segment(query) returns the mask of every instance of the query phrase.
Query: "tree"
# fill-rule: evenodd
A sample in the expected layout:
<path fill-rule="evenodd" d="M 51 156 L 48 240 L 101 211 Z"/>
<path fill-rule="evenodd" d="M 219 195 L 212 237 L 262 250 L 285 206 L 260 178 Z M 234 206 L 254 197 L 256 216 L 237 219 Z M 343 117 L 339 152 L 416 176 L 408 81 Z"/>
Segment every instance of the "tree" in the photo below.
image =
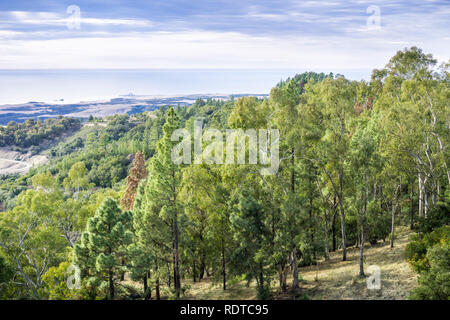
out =
<path fill-rule="evenodd" d="M 234 250 L 232 258 L 234 264 L 237 269 L 245 275 L 248 282 L 255 278 L 256 279 L 258 296 L 261 299 L 267 298 L 270 286 L 270 280 L 266 278 L 266 272 L 265 267 L 269 260 L 265 246 L 268 246 L 269 232 L 265 219 L 264 209 L 253 197 L 250 190 L 243 189 L 238 196 L 239 201 L 236 209 L 231 213 L 230 218 L 231 225 L 234 232 L 234 236 L 239 246 Z"/>
<path fill-rule="evenodd" d="M 69 177 L 65 178 L 63 183 L 66 188 L 66 189 L 73 188 L 75 191 L 77 195 L 78 195 L 81 189 L 88 187 L 88 181 L 87 172 L 88 172 L 84 163 L 85 162 L 78 162 L 74 164 L 73 165 L 69 171 L 68 176 Z"/>
<path fill-rule="evenodd" d="M 436 205 L 438 197 L 442 196 L 442 184 L 450 184 L 450 175 L 447 150 L 449 131 L 448 121 L 449 115 L 448 101 L 449 95 L 448 66 L 444 65 L 439 74 L 433 70 L 437 61 L 429 54 L 425 54 L 415 46 L 396 53 L 383 70 L 375 70 L 372 76 L 372 84 L 379 87 L 379 97 L 375 105 L 382 113 L 383 150 L 395 168 L 407 176 L 409 181 L 413 180 L 412 176 L 416 174 L 418 186 L 418 212 L 420 217 L 426 216 L 428 211 Z"/>
<path fill-rule="evenodd" d="M 307 131 L 304 136 L 308 142 L 306 146 L 313 149 L 305 152 L 312 157 L 309 160 L 317 165 L 328 179 L 338 200 L 341 217 L 341 229 L 342 235 L 343 261 L 346 261 L 346 248 L 347 244 L 345 218 L 345 177 L 347 165 L 349 158 L 349 145 L 350 137 L 348 129 L 349 122 L 352 118 L 354 107 L 356 100 L 356 83 L 349 81 L 342 77 L 335 79 L 328 78 L 315 84 L 308 84 L 301 103 L 299 107 L 299 112 L 303 115 L 302 120 L 302 127 Z"/>
<path fill-rule="evenodd" d="M 135 216 L 138 222 L 135 227 L 138 238 L 141 243 L 144 243 L 154 249 L 156 263 L 166 262 L 171 261 L 172 267 L 175 296 L 178 298 L 181 294 L 179 249 L 180 239 L 180 217 L 183 212 L 182 205 L 178 198 L 178 194 L 181 188 L 182 175 L 181 167 L 172 161 L 172 151 L 174 147 L 178 142 L 171 140 L 172 134 L 179 126 L 179 118 L 171 107 L 167 112 L 166 121 L 163 127 L 163 137 L 157 142 L 156 155 L 151 159 L 149 169 L 149 176 L 146 182 L 144 198 L 139 206 L 135 208 Z"/>
<path fill-rule="evenodd" d="M 351 163 L 353 174 L 352 176 L 355 193 L 353 199 L 354 205 L 359 213 L 358 215 L 360 227 L 360 270 L 359 275 L 364 277 L 364 252 L 365 242 L 367 238 L 366 232 L 367 228 L 367 220 L 369 196 L 369 187 L 374 184 L 376 173 L 378 157 L 377 151 L 378 145 L 375 123 L 370 117 L 369 111 L 359 115 L 355 122 L 356 127 L 351 139 Z"/>
<path fill-rule="evenodd" d="M 151 288 L 148 287 L 148 282 L 150 275 L 150 267 L 153 261 L 153 256 L 147 252 L 147 250 L 143 247 L 138 243 L 132 243 L 128 248 L 128 254 L 130 258 L 130 264 L 128 267 L 132 279 L 136 281 L 141 280 L 143 284 L 143 296 L 146 301 L 151 297 Z M 159 296 L 159 291 L 156 295 Z"/>
<path fill-rule="evenodd" d="M 88 220 L 86 230 L 81 236 L 81 240 L 74 246 L 74 261 L 76 265 L 80 267 L 84 275 L 88 276 L 92 285 L 102 287 L 107 285 L 109 289 L 108 299 L 114 299 L 115 295 L 115 284 L 119 276 L 124 270 L 120 257 L 126 254 L 126 249 L 132 239 L 132 234 L 129 229 L 132 222 L 132 216 L 130 212 L 122 212 L 116 200 L 107 197 L 102 204 L 93 217 Z"/>
<path fill-rule="evenodd" d="M 145 160 L 141 152 L 137 152 L 134 161 L 127 178 L 127 182 L 126 186 L 125 193 L 121 201 L 121 205 L 124 210 L 133 210 L 134 201 L 139 182 L 143 179 L 147 177 L 147 171 L 145 165 Z"/>
<path fill-rule="evenodd" d="M 26 298 L 37 299 L 42 298 L 41 289 L 43 285 L 43 277 L 49 268 L 60 263 L 63 259 L 66 244 L 52 218 L 57 209 L 58 203 L 55 199 L 53 194 L 48 194 L 41 190 L 28 190 L 22 192 L 16 201 L 16 205 L 13 210 L 0 215 L 0 248 L 9 258 L 9 265 L 14 268 L 14 284 L 17 296 Z"/>

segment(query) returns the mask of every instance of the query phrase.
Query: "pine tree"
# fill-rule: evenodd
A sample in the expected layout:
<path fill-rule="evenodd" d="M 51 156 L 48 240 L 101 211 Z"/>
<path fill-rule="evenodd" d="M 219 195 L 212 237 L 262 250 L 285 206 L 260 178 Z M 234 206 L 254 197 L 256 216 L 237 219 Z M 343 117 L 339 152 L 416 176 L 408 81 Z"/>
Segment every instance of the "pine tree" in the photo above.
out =
<path fill-rule="evenodd" d="M 268 228 L 266 219 L 267 215 L 264 214 L 264 207 L 256 200 L 248 189 L 243 189 L 239 194 L 239 203 L 230 216 L 231 225 L 234 232 L 234 237 L 238 244 L 238 246 L 233 253 L 232 260 L 236 270 L 246 275 L 248 282 L 255 278 L 257 286 L 258 299 L 266 299 L 269 291 L 270 281 L 266 277 L 267 270 L 264 269 L 269 260 L 267 247 L 270 233 Z"/>
<path fill-rule="evenodd" d="M 125 193 L 121 201 L 121 207 L 125 210 L 132 210 L 133 208 L 136 193 L 139 183 L 143 179 L 147 177 L 147 171 L 145 165 L 145 160 L 143 155 L 140 151 L 136 153 L 134 161 L 127 178 L 127 181 Z"/>
<path fill-rule="evenodd" d="M 179 247 L 179 226 L 180 216 L 182 212 L 181 204 L 177 197 L 180 189 L 182 176 L 180 166 L 174 163 L 171 156 L 173 147 L 179 142 L 171 141 L 171 136 L 175 129 L 179 128 L 179 120 L 172 107 L 166 112 L 166 119 L 163 129 L 163 137 L 157 142 L 156 154 L 151 160 L 149 170 L 149 176 L 145 184 L 145 189 L 143 199 L 136 203 L 134 210 L 136 235 L 143 248 L 155 255 L 154 268 L 158 283 L 161 270 L 158 267 L 158 263 L 165 261 L 172 261 L 173 282 L 177 299 L 181 292 L 180 276 Z"/>
<path fill-rule="evenodd" d="M 108 196 L 93 216 L 87 221 L 87 230 L 82 234 L 80 242 L 75 245 L 74 250 L 74 263 L 79 266 L 84 275 L 90 276 L 89 281 L 93 286 L 105 286 L 109 287 L 108 299 L 114 299 L 115 295 L 115 283 L 124 269 L 121 262 L 121 258 L 126 254 L 126 248 L 132 239 L 132 234 L 129 230 L 132 222 L 132 216 L 130 212 L 122 212 L 116 200 Z"/>

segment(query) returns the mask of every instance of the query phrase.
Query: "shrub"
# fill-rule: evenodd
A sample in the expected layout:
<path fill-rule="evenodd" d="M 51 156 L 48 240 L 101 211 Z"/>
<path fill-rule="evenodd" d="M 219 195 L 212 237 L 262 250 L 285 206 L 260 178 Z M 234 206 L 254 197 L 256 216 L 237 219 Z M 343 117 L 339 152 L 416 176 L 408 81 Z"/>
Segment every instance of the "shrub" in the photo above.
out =
<path fill-rule="evenodd" d="M 411 299 L 430 300 L 450 300 L 450 244 L 447 242 L 432 247 L 426 254 L 426 259 L 429 263 L 429 268 L 419 276 L 419 286 L 413 290 L 409 298 Z"/>
<path fill-rule="evenodd" d="M 447 198 L 445 202 L 438 202 L 436 206 L 428 212 L 426 218 L 422 217 L 418 217 L 417 221 L 415 225 L 415 229 L 420 233 L 428 233 L 439 227 L 446 225 L 450 225 L 450 202 Z"/>
<path fill-rule="evenodd" d="M 424 234 L 417 234 L 412 237 L 410 242 L 407 246 L 405 252 L 406 259 L 410 263 L 415 272 L 421 273 L 430 270 L 430 263 L 427 256 L 427 252 L 433 247 L 440 244 L 450 244 L 450 226 L 443 226 L 430 233 Z"/>

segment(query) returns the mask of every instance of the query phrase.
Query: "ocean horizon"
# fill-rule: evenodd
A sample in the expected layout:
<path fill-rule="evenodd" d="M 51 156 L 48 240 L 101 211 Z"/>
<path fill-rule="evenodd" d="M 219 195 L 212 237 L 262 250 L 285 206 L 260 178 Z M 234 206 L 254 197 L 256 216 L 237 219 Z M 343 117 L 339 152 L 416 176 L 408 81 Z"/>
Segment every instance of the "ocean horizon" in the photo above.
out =
<path fill-rule="evenodd" d="M 32 101 L 51 103 L 77 103 L 83 101 L 93 101 L 110 99 L 129 94 L 140 95 L 173 95 L 177 96 L 191 94 L 268 94 L 272 88 L 281 80 L 305 71 L 328 72 L 340 73 L 332 70 L 328 71 L 317 70 L 255 69 L 0 69 L 0 105 L 26 103 Z M 367 72 L 357 71 L 343 74 L 351 79 L 357 80 L 367 77 Z"/>

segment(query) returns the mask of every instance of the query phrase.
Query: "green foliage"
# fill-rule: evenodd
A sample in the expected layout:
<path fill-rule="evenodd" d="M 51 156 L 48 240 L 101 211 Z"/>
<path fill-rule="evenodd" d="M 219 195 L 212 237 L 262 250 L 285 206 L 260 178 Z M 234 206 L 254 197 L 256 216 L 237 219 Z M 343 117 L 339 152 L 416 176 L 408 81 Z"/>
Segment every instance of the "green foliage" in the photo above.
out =
<path fill-rule="evenodd" d="M 448 197 L 445 202 L 440 202 L 433 208 L 427 213 L 427 217 L 419 217 L 415 225 L 415 229 L 420 233 L 427 233 L 431 232 L 437 228 L 446 225 L 450 225 L 450 202 Z"/>
<path fill-rule="evenodd" d="M 41 143 L 46 139 L 53 139 L 70 130 L 77 130 L 80 126 L 80 121 L 77 119 L 60 117 L 56 119 L 47 119 L 43 122 L 39 119 L 36 121 L 31 119 L 27 120 L 23 123 L 17 123 L 13 121 L 8 123 L 7 127 L 0 129 L 0 147 L 5 146 L 16 146 L 26 148 L 39 145 Z"/>
<path fill-rule="evenodd" d="M 125 271 L 125 266 L 122 265 L 121 258 L 127 255 L 127 246 L 131 243 L 133 235 L 130 231 L 132 220 L 132 216 L 130 212 L 122 212 L 116 200 L 107 197 L 96 212 L 95 216 L 90 218 L 87 223 L 86 230 L 81 236 L 80 242 L 75 245 L 74 250 L 74 262 L 82 271 L 82 275 L 89 276 L 89 281 L 96 286 L 105 287 L 109 286 L 109 298 L 114 299 L 114 283 L 118 278 L 121 272 Z"/>
<path fill-rule="evenodd" d="M 44 283 L 43 291 L 45 296 L 50 300 L 68 300 L 72 298 L 75 292 L 67 287 L 67 270 L 72 264 L 69 252 L 68 257 L 70 258 L 66 261 L 61 262 L 58 266 L 52 267 L 46 272 L 42 279 Z"/>
<path fill-rule="evenodd" d="M 437 245 L 450 243 L 450 226 L 444 226 L 435 230 L 430 233 L 424 234 L 419 234 L 412 236 L 410 243 L 406 246 L 405 254 L 406 258 L 416 272 L 420 273 L 428 271 L 430 267 L 430 262 L 427 255 L 430 249 Z"/>
<path fill-rule="evenodd" d="M 230 214 L 230 220 L 232 228 L 234 232 L 234 238 L 238 245 L 232 256 L 232 262 L 235 267 L 235 272 L 239 272 L 246 275 L 246 280 L 249 281 L 255 279 L 257 283 L 257 294 L 262 298 L 266 298 L 269 291 L 270 282 L 266 277 L 266 272 L 265 267 L 268 261 L 268 257 L 265 248 L 267 244 L 269 232 L 268 228 L 264 220 L 264 209 L 253 197 L 250 190 L 243 189 L 240 193 L 237 208 Z"/>
<path fill-rule="evenodd" d="M 8 297 L 8 285 L 9 281 L 13 279 L 14 273 L 14 269 L 10 260 L 9 262 L 6 254 L 4 254 L 0 249 L 0 299 L 7 299 Z"/>
<path fill-rule="evenodd" d="M 0 294 L 2 298 L 96 299 L 105 298 L 148 297 L 153 291 L 167 298 L 180 298 L 190 287 L 185 280 L 221 282 L 224 289 L 241 281 L 256 282 L 257 298 L 264 299 L 271 297 L 273 279 L 278 278 L 281 292 L 287 293 L 287 275 L 291 271 L 293 297 L 302 297 L 296 293 L 301 277 L 297 267 L 314 264 L 337 248 L 361 244 L 361 239 L 374 243 L 396 233 L 395 227 L 406 222 L 413 224 L 418 234 L 412 238 L 405 253 L 414 270 L 420 273 L 419 287 L 412 296 L 419 299 L 439 299 L 448 297 L 449 187 L 449 64 L 436 69 L 433 57 L 414 47 L 397 53 L 382 70 L 374 70 L 371 81 L 351 81 L 340 75 L 307 72 L 281 82 L 271 90 L 269 99 L 244 96 L 227 100 L 199 99 L 190 107 L 161 106 L 158 110 L 134 115 L 117 115 L 101 119 L 92 118 L 80 129 L 78 121 L 62 118 L 45 121 L 32 121 L 0 127 L 0 144 L 35 153 L 47 146 L 43 138 L 51 139 L 79 128 L 74 134 L 43 152 L 51 158 L 49 164 L 33 168 L 25 175 L 1 177 L 0 186 L 0 222 Z M 175 165 L 171 158 L 171 151 L 178 142 L 170 140 L 174 130 L 183 127 L 191 132 L 196 119 L 202 119 L 205 128 L 226 129 L 279 129 L 280 165 L 276 175 L 264 176 L 259 174 L 262 165 Z M 134 201 L 133 212 L 121 212 L 117 200 L 131 196 L 125 188 L 132 157 L 137 151 L 144 156 L 140 160 L 142 171 L 147 159 L 149 176 L 138 183 L 132 169 L 128 182 Z M 64 281 L 72 256 L 67 257 L 66 246 L 73 246 L 73 260 L 82 268 L 82 290 L 69 293 Z M 121 280 L 123 274 L 147 288 L 140 294 Z M 363 271 L 364 250 L 360 250 L 360 262 Z"/>
<path fill-rule="evenodd" d="M 426 300 L 450 300 L 450 242 L 448 241 L 434 246 L 428 250 L 426 256 L 429 266 L 426 270 L 420 273 L 418 281 L 419 282 L 419 286 L 413 290 L 409 298 L 411 299 Z"/>
<path fill-rule="evenodd" d="M 371 243 L 375 243 L 379 240 L 385 240 L 388 236 L 390 232 L 391 216 L 384 212 L 382 210 L 378 201 L 369 201 L 367 205 L 367 209 L 366 236 L 367 241 Z"/>

